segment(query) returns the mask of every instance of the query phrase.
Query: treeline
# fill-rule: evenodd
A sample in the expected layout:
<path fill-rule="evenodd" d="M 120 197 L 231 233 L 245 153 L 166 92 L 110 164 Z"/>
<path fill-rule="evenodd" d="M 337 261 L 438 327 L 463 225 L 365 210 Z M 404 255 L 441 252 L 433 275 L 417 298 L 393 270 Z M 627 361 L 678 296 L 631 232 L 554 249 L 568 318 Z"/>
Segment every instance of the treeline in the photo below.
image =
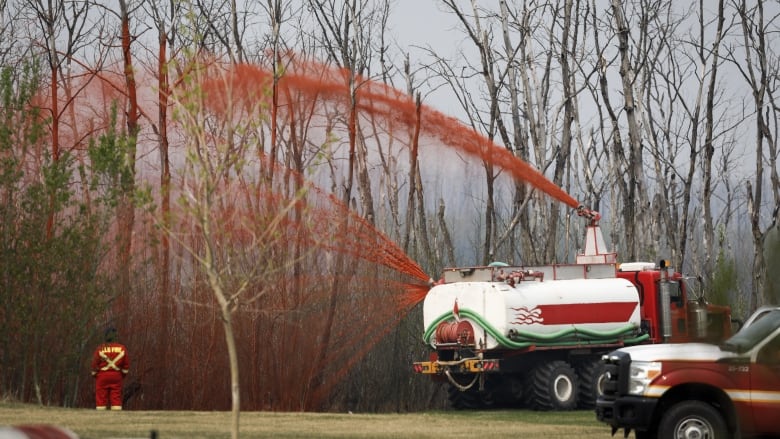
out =
<path fill-rule="evenodd" d="M 126 387 L 127 409 L 226 409 L 240 388 L 242 409 L 400 411 L 442 406 L 442 389 L 411 373 L 410 362 L 425 357 L 419 306 L 426 275 L 456 264 L 568 262 L 581 239 L 582 222 L 571 209 L 491 160 L 490 145 L 510 151 L 588 207 L 603 213 L 602 225 L 622 260 L 672 259 L 675 266 L 701 276 L 708 299 L 733 305 L 738 315 L 780 299 L 771 268 L 778 246 L 776 217 L 780 199 L 777 159 L 777 7 L 774 3 L 723 0 L 718 3 L 572 0 L 499 2 L 495 9 L 442 0 L 436 3 L 453 23 L 454 52 L 419 51 L 395 45 L 392 22 L 404 14 L 390 1 L 155 2 L 119 0 L 116 5 L 66 0 L 49 2 L 11 1 L 0 3 L 0 198 L 0 394 L 25 401 L 83 407 L 93 405 L 88 358 L 107 324 L 117 326 L 134 362 Z M 443 110 L 462 119 L 457 126 L 425 99 L 434 90 L 445 90 L 460 107 Z M 475 155 L 458 146 L 464 129 L 483 141 Z"/>

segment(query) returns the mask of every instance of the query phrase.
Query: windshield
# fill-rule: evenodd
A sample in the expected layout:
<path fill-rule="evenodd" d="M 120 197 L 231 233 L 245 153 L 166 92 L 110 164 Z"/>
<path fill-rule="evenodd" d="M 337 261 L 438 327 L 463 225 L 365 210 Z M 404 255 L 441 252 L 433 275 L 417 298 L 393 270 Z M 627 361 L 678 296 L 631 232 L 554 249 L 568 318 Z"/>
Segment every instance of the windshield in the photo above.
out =
<path fill-rule="evenodd" d="M 689 277 L 682 277 L 681 280 L 684 285 L 685 289 L 688 293 L 688 299 L 690 300 L 697 299 L 703 297 L 702 284 L 700 278 Z"/>
<path fill-rule="evenodd" d="M 748 326 L 743 328 L 733 336 L 727 340 L 721 345 L 721 349 L 732 352 L 742 353 L 748 351 L 757 343 L 763 339 L 780 326 L 780 309 L 775 309 L 765 313 Z"/>

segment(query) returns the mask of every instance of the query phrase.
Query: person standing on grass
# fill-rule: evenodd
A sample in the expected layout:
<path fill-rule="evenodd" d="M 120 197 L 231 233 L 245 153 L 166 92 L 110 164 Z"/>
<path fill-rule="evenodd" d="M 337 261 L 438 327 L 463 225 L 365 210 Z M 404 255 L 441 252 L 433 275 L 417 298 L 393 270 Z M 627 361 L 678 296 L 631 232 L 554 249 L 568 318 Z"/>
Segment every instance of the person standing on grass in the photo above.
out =
<path fill-rule="evenodd" d="M 97 410 L 106 410 L 109 406 L 111 410 L 122 410 L 122 396 L 123 380 L 129 371 L 130 362 L 126 346 L 117 341 L 117 329 L 110 326 L 105 332 L 105 342 L 98 346 L 94 352 L 91 367 L 91 373 L 95 380 L 95 397 Z"/>

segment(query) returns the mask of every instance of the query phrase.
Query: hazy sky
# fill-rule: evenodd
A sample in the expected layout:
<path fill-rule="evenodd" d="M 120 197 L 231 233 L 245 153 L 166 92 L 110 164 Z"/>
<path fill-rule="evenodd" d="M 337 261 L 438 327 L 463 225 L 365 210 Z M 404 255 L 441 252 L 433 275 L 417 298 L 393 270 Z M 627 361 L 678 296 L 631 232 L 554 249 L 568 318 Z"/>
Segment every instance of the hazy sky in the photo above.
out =
<path fill-rule="evenodd" d="M 442 11 L 443 7 L 437 1 L 429 0 L 424 1 L 416 0 L 396 0 L 391 10 L 391 20 L 390 29 L 392 34 L 398 39 L 399 43 L 410 46 L 425 46 L 430 45 L 436 48 L 448 47 L 446 43 L 454 37 L 461 38 L 463 37 L 451 28 L 456 21 L 452 15 Z"/>
<path fill-rule="evenodd" d="M 469 51 L 474 50 L 471 43 L 464 43 L 466 36 L 459 26 L 459 22 L 455 15 L 445 10 L 438 0 L 395 0 L 391 7 L 388 32 L 397 43 L 399 52 L 398 65 L 402 65 L 402 53 L 409 53 L 412 68 L 418 68 L 423 64 L 432 61 L 427 49 L 431 49 L 440 57 L 452 59 L 464 50 Z M 463 112 L 449 88 L 443 87 L 430 91 L 433 85 L 427 84 L 420 88 L 424 103 L 448 115 L 461 118 Z M 418 86 L 425 75 L 421 73 L 416 76 Z"/>

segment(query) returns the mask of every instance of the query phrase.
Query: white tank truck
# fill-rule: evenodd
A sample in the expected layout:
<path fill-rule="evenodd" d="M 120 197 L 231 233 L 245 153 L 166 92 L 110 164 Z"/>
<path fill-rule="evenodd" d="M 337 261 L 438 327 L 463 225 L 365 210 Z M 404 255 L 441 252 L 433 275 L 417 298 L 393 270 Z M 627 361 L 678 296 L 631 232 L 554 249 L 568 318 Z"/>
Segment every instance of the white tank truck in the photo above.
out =
<path fill-rule="evenodd" d="M 616 253 L 608 252 L 598 223 L 600 214 L 581 207 L 576 212 L 589 220 L 582 252 L 576 255 L 576 263 L 535 266 L 508 266 L 497 262 L 488 266 L 448 268 L 428 292 L 423 304 L 424 342 L 431 349 L 430 360 L 412 363 L 414 372 L 426 375 L 447 385 L 450 403 L 454 408 L 527 407 L 539 410 L 565 410 L 594 407 L 597 397 L 603 393 L 604 364 L 600 361 L 603 354 L 624 346 L 646 343 L 663 343 L 722 340 L 731 335 L 731 316 L 729 308 L 706 303 L 703 297 L 692 297 L 685 278 L 662 261 L 658 264 L 643 262 L 618 263 Z"/>

